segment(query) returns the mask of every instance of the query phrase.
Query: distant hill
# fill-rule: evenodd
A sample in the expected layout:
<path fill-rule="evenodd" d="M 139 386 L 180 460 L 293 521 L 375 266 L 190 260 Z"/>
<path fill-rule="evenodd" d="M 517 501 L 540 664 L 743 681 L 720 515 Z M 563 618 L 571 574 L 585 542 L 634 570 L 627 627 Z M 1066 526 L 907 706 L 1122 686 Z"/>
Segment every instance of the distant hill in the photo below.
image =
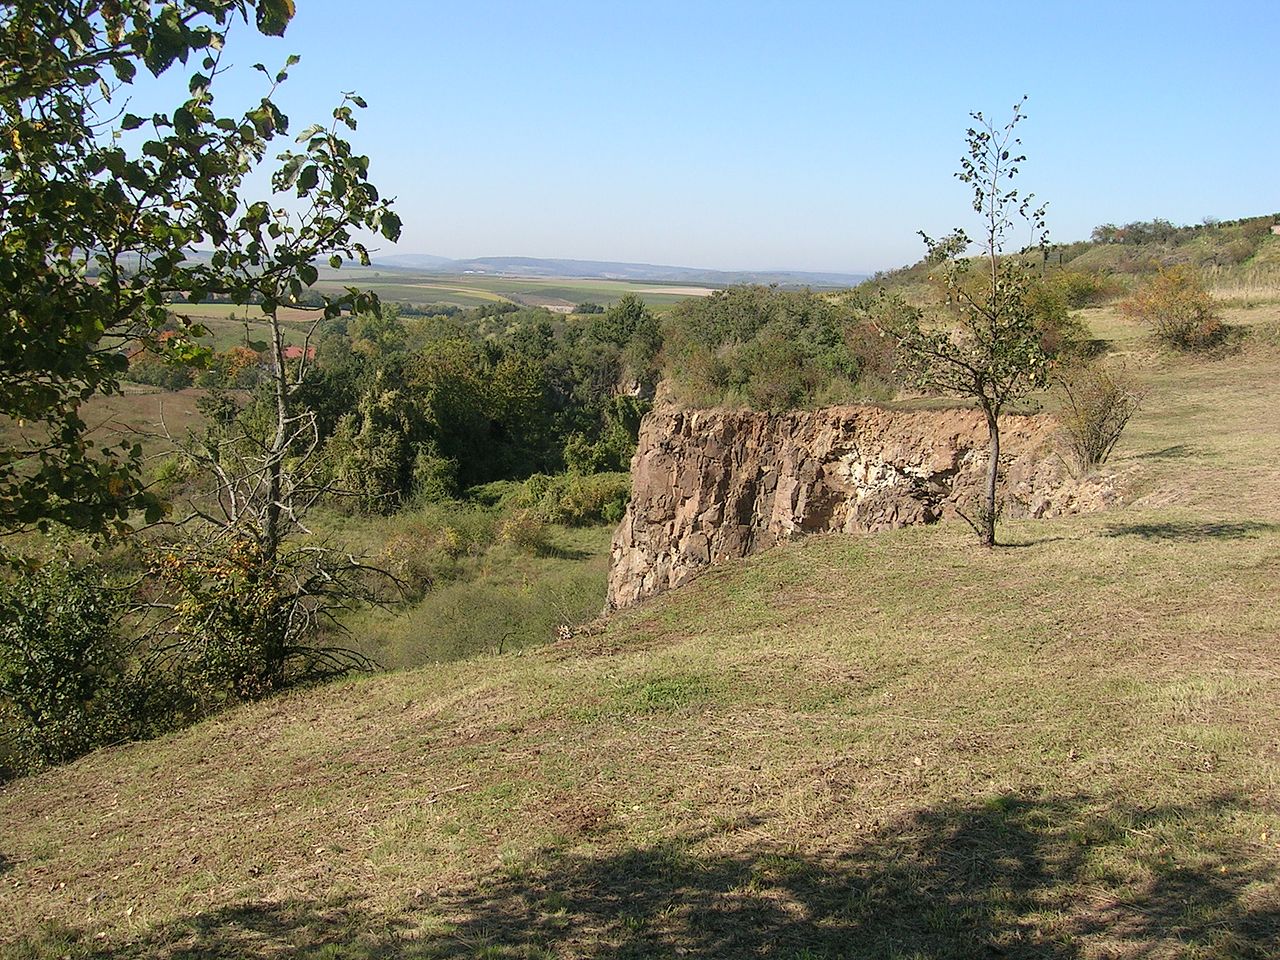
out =
<path fill-rule="evenodd" d="M 724 286 L 746 283 L 774 283 L 785 286 L 844 287 L 856 285 L 868 277 L 864 274 L 776 270 L 772 271 L 723 271 L 686 267 L 623 262 L 517 257 L 492 257 L 457 260 L 422 254 L 397 254 L 378 257 L 373 266 L 386 269 L 400 269 L 456 275 L 467 273 L 529 278 L 573 278 L 685 283 L 712 286 Z"/>

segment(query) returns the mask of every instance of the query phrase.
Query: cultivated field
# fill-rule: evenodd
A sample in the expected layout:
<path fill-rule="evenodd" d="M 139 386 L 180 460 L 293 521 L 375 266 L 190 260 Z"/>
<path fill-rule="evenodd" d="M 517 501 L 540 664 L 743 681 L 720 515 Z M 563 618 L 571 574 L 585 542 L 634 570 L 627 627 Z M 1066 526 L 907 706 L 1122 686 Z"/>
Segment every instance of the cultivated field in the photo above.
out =
<path fill-rule="evenodd" d="M 656 312 L 661 313 L 685 297 L 709 295 L 711 288 L 643 281 L 520 278 L 484 275 L 464 275 L 416 274 L 410 271 L 382 271 L 374 269 L 354 271 L 325 271 L 317 289 L 328 292 L 351 282 L 376 293 L 385 300 L 418 304 L 453 304 L 464 308 L 505 301 L 566 311 L 583 302 L 593 302 L 606 307 L 628 293 L 636 293 Z"/>

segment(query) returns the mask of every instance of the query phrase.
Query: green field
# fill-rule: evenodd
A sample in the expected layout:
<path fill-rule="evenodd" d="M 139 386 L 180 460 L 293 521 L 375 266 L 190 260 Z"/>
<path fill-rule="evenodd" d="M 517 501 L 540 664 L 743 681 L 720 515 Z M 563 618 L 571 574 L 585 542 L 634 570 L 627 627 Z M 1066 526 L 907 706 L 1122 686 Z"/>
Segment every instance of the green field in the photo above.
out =
<path fill-rule="evenodd" d="M 590 279 L 549 279 L 472 275 L 417 274 L 409 271 L 359 270 L 324 271 L 317 289 L 332 293 L 348 283 L 375 292 L 385 300 L 424 304 L 451 304 L 467 308 L 504 301 L 565 311 L 582 302 L 593 302 L 606 307 L 628 293 L 635 293 L 658 313 L 685 298 L 710 294 L 710 288 L 678 284 Z"/>

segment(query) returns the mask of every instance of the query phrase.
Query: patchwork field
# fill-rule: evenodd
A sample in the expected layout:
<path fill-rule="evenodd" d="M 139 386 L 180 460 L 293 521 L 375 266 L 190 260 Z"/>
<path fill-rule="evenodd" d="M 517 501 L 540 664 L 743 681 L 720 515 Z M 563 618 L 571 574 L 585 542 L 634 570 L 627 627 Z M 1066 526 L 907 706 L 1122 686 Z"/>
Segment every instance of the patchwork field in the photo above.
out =
<path fill-rule="evenodd" d="M 474 275 L 449 276 L 437 274 L 416 274 L 410 271 L 381 271 L 375 269 L 341 272 L 325 270 L 317 288 L 323 291 L 335 290 L 348 283 L 355 283 L 380 295 L 384 300 L 420 304 L 453 304 L 465 308 L 503 301 L 564 311 L 584 302 L 593 302 L 606 307 L 628 293 L 636 293 L 656 312 L 663 312 L 685 297 L 710 295 L 712 289 L 684 284 L 586 279 L 548 279 Z"/>

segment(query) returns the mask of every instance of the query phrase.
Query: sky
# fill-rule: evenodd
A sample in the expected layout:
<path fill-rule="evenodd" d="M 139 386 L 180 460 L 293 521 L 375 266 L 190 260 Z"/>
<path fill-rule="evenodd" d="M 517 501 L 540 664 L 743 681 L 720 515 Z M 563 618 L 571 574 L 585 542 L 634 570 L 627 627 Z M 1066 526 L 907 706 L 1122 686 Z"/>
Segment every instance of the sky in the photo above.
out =
<path fill-rule="evenodd" d="M 284 38 L 262 38 L 241 24 L 228 40 L 224 61 L 234 65 L 215 88 L 222 108 L 262 92 L 255 60 L 277 68 L 291 52 L 302 56 L 277 98 L 296 131 L 327 116 L 344 91 L 355 90 L 369 102 L 352 143 L 371 158 L 371 178 L 395 203 L 405 225 L 400 243 L 380 251 L 454 257 L 519 256 L 635 261 L 719 269 L 791 269 L 867 273 L 916 261 L 924 251 L 916 230 L 936 235 L 971 223 L 968 188 L 954 178 L 974 109 L 1003 122 L 1025 93 L 1023 188 L 1047 203 L 1051 240 L 1082 240 L 1097 224 L 1160 217 L 1183 223 L 1280 212 L 1280 4 L 1275 1 L 1030 3 L 647 1 L 643 3 L 380 0 L 297 0 L 297 14 Z"/>

